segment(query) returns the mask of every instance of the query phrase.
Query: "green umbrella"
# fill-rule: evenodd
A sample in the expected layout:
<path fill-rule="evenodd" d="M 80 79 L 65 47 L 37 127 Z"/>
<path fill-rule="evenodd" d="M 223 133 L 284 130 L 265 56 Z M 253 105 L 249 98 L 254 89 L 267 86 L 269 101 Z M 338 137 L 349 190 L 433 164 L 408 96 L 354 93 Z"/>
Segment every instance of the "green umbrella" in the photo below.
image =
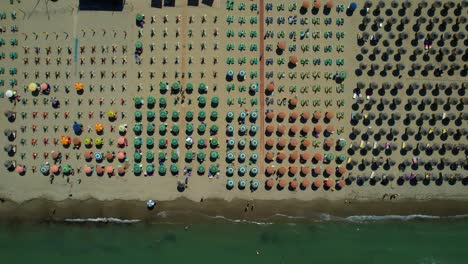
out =
<path fill-rule="evenodd" d="M 240 180 L 239 183 L 239 188 L 243 188 L 242 189 L 246 187 L 247 184 L 245 180 Z"/>
<path fill-rule="evenodd" d="M 330 153 L 326 154 L 325 153 L 324 157 L 326 160 L 331 161 L 334 159 L 334 155 Z"/>
<path fill-rule="evenodd" d="M 233 175 L 235 170 L 234 169 L 232 166 L 228 166 L 226 170 L 227 174 L 227 175 L 232 176 Z"/>
<path fill-rule="evenodd" d="M 158 154 L 158 159 L 162 161 L 166 159 L 166 157 L 165 153 L 160 151 Z"/>
<path fill-rule="evenodd" d="M 149 96 L 147 100 L 149 105 L 154 105 L 156 101 L 156 98 L 153 96 Z"/>
<path fill-rule="evenodd" d="M 259 171 L 258 167 L 255 166 L 250 169 L 250 174 L 254 176 L 255 175 L 257 175 Z"/>
<path fill-rule="evenodd" d="M 197 168 L 197 172 L 200 174 L 203 174 L 205 171 L 205 167 L 201 165 Z"/>
<path fill-rule="evenodd" d="M 204 161 L 205 159 L 205 153 L 201 152 L 198 152 L 197 157 L 198 160 L 200 161 Z"/>
<path fill-rule="evenodd" d="M 151 120 L 155 118 L 155 116 L 156 116 L 154 111 L 148 111 L 147 114 L 147 118 Z"/>
<path fill-rule="evenodd" d="M 138 148 L 142 145 L 142 138 L 140 137 L 136 137 L 134 140 L 134 145 L 137 149 Z"/>
<path fill-rule="evenodd" d="M 159 141 L 158 145 L 160 146 L 158 147 L 162 147 L 161 148 L 166 146 L 166 139 L 164 138 L 160 138 Z"/>
<path fill-rule="evenodd" d="M 200 83 L 199 86 L 199 90 L 201 91 L 205 91 L 206 92 L 207 91 L 207 87 L 205 83 Z"/>
<path fill-rule="evenodd" d="M 216 134 L 217 133 L 219 129 L 218 126 L 217 127 L 214 123 L 210 128 L 210 130 L 211 132 Z"/>
<path fill-rule="evenodd" d="M 146 153 L 146 158 L 148 161 L 152 161 L 154 158 L 154 152 L 152 151 L 150 151 Z"/>
<path fill-rule="evenodd" d="M 135 111 L 134 116 L 135 114 L 135 119 L 138 121 L 140 121 L 142 117 L 142 112 L 140 111 Z"/>
<path fill-rule="evenodd" d="M 164 175 L 166 172 L 166 167 L 162 165 L 161 164 L 158 168 L 158 172 L 160 175 Z"/>
<path fill-rule="evenodd" d="M 205 132 L 206 128 L 206 125 L 204 124 L 200 124 L 197 129 L 199 130 L 197 131 L 204 132 Z"/>
<path fill-rule="evenodd" d="M 71 169 L 70 165 L 64 165 L 62 168 L 62 173 L 66 174 L 64 175 L 69 175 L 71 171 Z"/>
<path fill-rule="evenodd" d="M 159 86 L 160 88 L 160 90 L 167 91 L 167 84 L 164 82 L 160 82 Z"/>
<path fill-rule="evenodd" d="M 179 157 L 177 153 L 178 152 L 173 152 L 175 151 L 171 152 L 171 160 L 173 161 L 177 161 Z"/>
<path fill-rule="evenodd" d="M 211 105 L 214 106 L 218 106 L 219 102 L 219 97 L 216 96 L 212 98 Z"/>
<path fill-rule="evenodd" d="M 254 139 L 253 138 L 250 142 L 250 145 L 255 148 L 258 146 L 258 140 Z"/>
<path fill-rule="evenodd" d="M 234 112 L 230 111 L 227 113 L 227 119 L 229 120 L 233 120 L 234 118 Z"/>
<path fill-rule="evenodd" d="M 171 140 L 171 145 L 173 148 L 177 148 L 179 144 L 178 141 L 178 139 L 174 138 Z"/>
<path fill-rule="evenodd" d="M 150 147 L 154 145 L 154 139 L 153 137 L 149 137 L 147 138 L 146 139 L 146 145 Z"/>
<path fill-rule="evenodd" d="M 191 94 L 194 88 L 193 84 L 192 83 L 188 83 L 186 86 L 186 92 L 190 94 L 190 92 Z"/>
<path fill-rule="evenodd" d="M 151 133 L 154 132 L 154 128 L 155 130 L 154 125 L 155 124 L 149 123 L 147 127 L 147 132 Z"/>
<path fill-rule="evenodd" d="M 257 85 L 256 83 L 252 83 L 250 86 L 250 90 L 252 91 L 256 91 L 258 86 Z"/>
<path fill-rule="evenodd" d="M 342 154 L 338 156 L 339 161 L 343 162 L 346 158 L 346 155 L 344 154 Z"/>
<path fill-rule="evenodd" d="M 341 79 L 345 79 L 347 77 L 347 73 L 344 71 L 340 71 L 339 74 L 339 78 Z"/>
<path fill-rule="evenodd" d="M 227 132 L 229 133 L 233 133 L 234 131 L 234 126 L 232 125 L 228 125 L 226 129 Z"/>
<path fill-rule="evenodd" d="M 256 180 L 252 180 L 251 183 L 251 188 L 253 189 L 257 189 L 259 186 L 259 182 Z"/>
<path fill-rule="evenodd" d="M 160 118 L 162 119 L 166 119 L 168 116 L 168 111 L 164 110 L 160 110 Z"/>
<path fill-rule="evenodd" d="M 141 161 L 142 157 L 142 154 L 139 152 L 135 152 L 134 155 L 134 160 L 137 162 Z"/>
<path fill-rule="evenodd" d="M 167 126 L 165 124 L 161 124 L 159 127 L 159 132 L 161 133 L 165 133 L 167 130 Z"/>
<path fill-rule="evenodd" d="M 199 112 L 199 118 L 200 120 L 204 120 L 206 117 L 206 112 L 202 110 L 202 111 Z"/>
<path fill-rule="evenodd" d="M 133 168 L 133 172 L 136 174 L 137 174 L 141 173 L 142 169 L 142 165 L 140 164 L 134 164 Z"/>
<path fill-rule="evenodd" d="M 210 159 L 214 160 L 219 158 L 219 153 L 216 151 L 211 151 L 210 154 Z"/>
<path fill-rule="evenodd" d="M 340 139 L 338 143 L 338 145 L 342 148 L 344 148 L 346 145 L 346 140 L 342 139 Z"/>
<path fill-rule="evenodd" d="M 233 147 L 235 144 L 235 140 L 233 139 L 229 139 L 228 142 L 227 141 L 229 147 Z"/>
<path fill-rule="evenodd" d="M 142 129 L 142 125 L 140 124 L 135 124 L 134 128 L 133 129 L 134 132 L 137 133 L 141 133 Z"/>
<path fill-rule="evenodd" d="M 216 111 L 212 111 L 210 115 L 210 119 L 212 120 L 216 120 L 218 116 L 218 112 Z"/>
<path fill-rule="evenodd" d="M 136 20 L 138 21 L 142 21 L 144 19 L 144 15 L 139 13 L 136 15 Z"/>
<path fill-rule="evenodd" d="M 186 111 L 186 120 L 191 121 L 193 118 L 193 112 L 192 111 L 188 111 L 187 113 Z"/>
<path fill-rule="evenodd" d="M 172 89 L 177 90 L 181 89 L 180 88 L 180 83 L 179 82 L 175 82 L 172 86 Z"/>
<path fill-rule="evenodd" d="M 171 130 L 173 134 L 178 134 L 179 132 L 179 126 L 175 124 L 175 125 L 172 126 Z"/>
<path fill-rule="evenodd" d="M 150 174 L 154 172 L 154 165 L 152 164 L 151 164 L 146 167 L 146 171 L 149 175 Z"/>
<path fill-rule="evenodd" d="M 198 99 L 199 104 L 201 105 L 205 105 L 206 103 L 206 97 L 204 96 L 200 96 Z"/>
<path fill-rule="evenodd" d="M 198 142 L 198 146 L 201 147 L 205 147 L 206 146 L 206 142 L 205 139 L 199 139 Z"/>
<path fill-rule="evenodd" d="M 179 111 L 175 110 L 172 112 L 172 119 L 178 119 L 179 117 Z"/>
<path fill-rule="evenodd" d="M 138 41 L 135 43 L 135 47 L 138 49 L 141 49 L 143 45 L 144 44 L 140 41 Z"/>
<path fill-rule="evenodd" d="M 213 146 L 217 146 L 218 144 L 218 140 L 216 139 L 212 139 L 210 142 L 211 145 Z"/>
<path fill-rule="evenodd" d="M 246 157 L 246 154 L 242 152 L 239 154 L 239 160 L 244 161 L 245 161 Z"/>
<path fill-rule="evenodd" d="M 191 152 L 187 152 L 185 155 L 185 159 L 188 160 L 192 160 L 193 158 L 193 153 Z"/>
<path fill-rule="evenodd" d="M 170 167 L 170 171 L 175 174 L 176 173 L 178 173 L 179 169 L 177 165 L 173 164 L 171 164 Z"/>
<path fill-rule="evenodd" d="M 193 131 L 193 125 L 191 124 L 187 124 L 186 127 L 186 133 L 191 134 Z"/>
<path fill-rule="evenodd" d="M 233 180 L 232 179 L 228 179 L 227 182 L 227 184 L 226 184 L 228 188 L 233 188 L 235 184 Z"/>
<path fill-rule="evenodd" d="M 244 175 L 245 174 L 247 170 L 246 166 L 243 166 L 239 167 L 238 171 L 239 175 Z"/>
<path fill-rule="evenodd" d="M 211 165 L 210 168 L 210 173 L 214 174 L 218 172 L 218 168 L 214 165 Z"/>

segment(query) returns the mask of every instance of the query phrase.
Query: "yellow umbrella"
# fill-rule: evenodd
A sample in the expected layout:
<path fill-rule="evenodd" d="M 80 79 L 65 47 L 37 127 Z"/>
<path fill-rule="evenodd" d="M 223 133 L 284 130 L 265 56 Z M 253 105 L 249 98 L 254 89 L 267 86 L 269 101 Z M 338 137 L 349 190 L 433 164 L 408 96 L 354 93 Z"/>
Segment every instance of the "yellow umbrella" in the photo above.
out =
<path fill-rule="evenodd" d="M 35 83 L 30 83 L 28 87 L 29 91 L 33 92 L 37 90 L 37 84 Z"/>
<path fill-rule="evenodd" d="M 77 82 L 76 84 L 75 82 L 75 87 L 77 91 L 79 91 L 83 89 L 83 84 L 81 82 Z"/>
<path fill-rule="evenodd" d="M 84 144 L 86 145 L 90 145 L 92 143 L 92 139 L 88 137 L 84 139 Z"/>
<path fill-rule="evenodd" d="M 101 132 L 103 129 L 103 125 L 101 123 L 97 123 L 95 126 L 95 130 L 98 132 Z"/>
<path fill-rule="evenodd" d="M 96 137 L 94 141 L 95 144 L 98 145 L 102 145 L 103 143 L 103 141 L 101 137 Z"/>
<path fill-rule="evenodd" d="M 115 112 L 111 110 L 109 110 L 107 114 L 108 116 L 108 118 L 114 118 L 115 116 Z"/>

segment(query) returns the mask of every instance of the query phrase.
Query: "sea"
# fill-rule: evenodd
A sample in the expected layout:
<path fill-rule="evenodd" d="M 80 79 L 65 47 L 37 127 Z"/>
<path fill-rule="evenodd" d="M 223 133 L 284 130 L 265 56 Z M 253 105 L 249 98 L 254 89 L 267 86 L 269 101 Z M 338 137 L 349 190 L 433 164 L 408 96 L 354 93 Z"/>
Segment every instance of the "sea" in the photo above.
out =
<path fill-rule="evenodd" d="M 113 263 L 212 263 L 216 264 L 233 263 L 375 263 L 383 264 L 408 263 L 467 263 L 468 227 L 468 216 L 439 217 L 420 215 L 398 216 L 353 216 L 345 218 L 338 218 L 326 215 L 314 220 L 277 215 L 269 221 L 253 222 L 215 217 L 199 223 L 144 222 L 134 219 L 97 218 L 91 219 L 68 219 L 58 222 L 34 223 L 8 223 L 0 224 L 0 255 L 4 263 Z"/>

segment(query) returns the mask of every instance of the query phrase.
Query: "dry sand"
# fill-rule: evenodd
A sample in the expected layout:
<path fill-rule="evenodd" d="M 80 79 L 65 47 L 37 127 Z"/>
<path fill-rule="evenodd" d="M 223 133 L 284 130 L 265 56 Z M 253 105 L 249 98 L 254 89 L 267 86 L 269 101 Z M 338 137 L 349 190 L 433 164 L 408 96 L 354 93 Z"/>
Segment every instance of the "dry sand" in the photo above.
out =
<path fill-rule="evenodd" d="M 313 15 L 301 15 L 299 11 L 302 1 L 296 1 L 298 5 L 295 11 L 289 12 L 287 3 L 283 11 L 277 11 L 276 6 L 280 1 L 273 1 L 273 10 L 258 14 L 248 8 L 252 2 L 246 1 L 246 10 L 239 12 L 237 0 L 232 11 L 226 11 L 224 2 L 216 1 L 213 7 L 204 6 L 190 7 L 176 0 L 176 7 L 149 8 L 149 1 L 136 3 L 129 1 L 122 12 L 77 11 L 77 1 L 61 1 L 55 2 L 37 1 L 37 5 L 24 0 L 11 6 L 6 0 L 0 6 L 0 11 L 5 10 L 7 32 L 0 35 L 7 42 L 0 50 L 6 54 L 0 65 L 6 68 L 4 92 L 8 85 L 8 69 L 15 66 L 18 70 L 16 90 L 19 96 L 28 100 L 26 106 L 19 102 L 14 105 L 2 97 L 1 111 L 11 110 L 19 113 L 14 124 L 2 118 L 2 128 L 17 129 L 17 154 L 11 159 L 3 150 L 0 155 L 2 161 L 13 159 L 29 169 L 24 176 L 2 169 L 0 181 L 0 197 L 17 202 L 40 198 L 56 201 L 67 199 L 128 200 L 172 200 L 182 197 L 195 201 L 205 198 L 256 200 L 279 200 L 288 199 L 311 200 L 368 200 L 381 199 L 384 194 L 399 194 L 398 199 L 466 199 L 466 187 L 459 181 L 452 185 L 445 181 L 440 187 L 433 182 L 426 186 L 421 182 L 412 187 L 408 181 L 401 186 L 397 184 L 397 178 L 405 173 L 426 174 L 424 167 L 399 171 L 398 164 L 415 156 L 410 153 L 404 156 L 399 153 L 403 141 L 405 106 L 408 97 L 425 98 L 416 92 L 413 96 L 407 96 L 402 89 L 398 94 L 403 103 L 393 110 L 386 107 L 384 112 L 390 115 L 395 111 L 403 116 L 393 127 L 398 128 L 400 133 L 393 142 L 399 148 L 388 155 L 356 154 L 351 157 L 358 161 L 380 157 L 392 159 L 396 163 L 387 170 L 379 166 L 372 175 L 371 165 L 360 171 L 357 166 L 343 175 L 344 180 L 350 176 L 395 175 L 395 180 L 387 185 L 364 183 L 362 187 L 353 182 L 339 190 L 312 189 L 300 190 L 266 190 L 263 185 L 268 178 L 263 171 L 269 166 L 281 167 L 306 166 L 310 170 L 317 166 L 334 168 L 344 164 L 313 164 L 310 160 L 303 164 L 290 161 L 266 163 L 264 157 L 268 151 L 279 154 L 275 145 L 270 151 L 263 147 L 269 137 L 265 134 L 264 110 L 270 109 L 277 113 L 284 111 L 287 116 L 294 111 L 299 113 L 321 111 L 322 118 L 318 123 L 326 126 L 322 116 L 330 109 L 336 114 L 330 123 L 336 130 L 329 138 L 336 143 L 341 137 L 347 141 L 346 149 L 328 151 L 310 146 L 304 152 L 297 147 L 298 152 L 319 153 L 345 154 L 352 141 L 361 144 L 361 139 L 350 140 L 353 90 L 358 82 L 383 84 L 401 82 L 407 87 L 411 83 L 439 82 L 463 84 L 465 78 L 459 70 L 453 75 L 446 74 L 442 77 L 416 75 L 411 78 L 407 73 L 411 63 L 409 56 L 414 48 L 411 46 L 414 4 L 406 13 L 411 22 L 404 28 L 410 37 L 403 44 L 409 53 L 400 60 L 406 67 L 401 77 L 387 76 L 356 76 L 355 71 L 359 66 L 356 56 L 360 51 L 356 38 L 362 18 L 359 13 L 364 1 L 358 1 L 358 10 L 351 16 L 331 10 L 332 25 L 325 25 L 322 6 L 317 17 L 321 18 L 321 25 L 310 25 Z M 206 172 L 203 176 L 196 175 L 197 160 L 191 162 L 194 172 L 190 178 L 188 187 L 182 192 L 177 191 L 177 180 L 185 180 L 181 172 L 178 177 L 172 175 L 147 177 L 133 175 L 133 127 L 135 123 L 133 97 L 140 96 L 145 99 L 151 94 L 158 100 L 162 96 L 159 92 L 159 81 L 173 83 L 179 80 L 183 87 L 188 83 L 194 84 L 195 92 L 187 94 L 184 104 L 174 104 L 175 95 L 167 95 L 169 117 L 173 110 L 180 111 L 180 133 L 176 138 L 182 143 L 185 139 L 185 111 L 194 111 L 194 128 L 198 126 L 197 86 L 201 82 L 208 84 L 207 104 L 204 108 L 208 115 L 206 122 L 208 128 L 215 123 L 220 127 L 218 135 L 220 159 L 214 162 L 204 161 L 206 169 L 213 164 L 220 164 L 220 178 L 209 179 Z M 260 157 L 256 165 L 261 169 L 256 178 L 260 183 L 258 190 L 251 192 L 249 188 L 226 190 L 225 161 L 226 149 L 225 116 L 228 111 L 235 111 L 236 144 L 243 137 L 237 136 L 237 118 L 244 109 L 261 112 L 256 124 L 260 129 L 254 138 L 261 142 L 256 151 Z M 129 159 L 130 169 L 125 176 L 87 176 L 76 171 L 87 164 L 96 165 L 83 160 L 84 146 L 79 150 L 51 145 L 52 139 L 65 135 L 74 137 L 71 129 L 74 120 L 83 123 L 85 131 L 79 138 L 96 137 L 94 126 L 98 121 L 104 124 L 104 151 L 120 151 L 115 144 L 119 136 L 116 130 L 110 133 L 110 125 L 128 124 L 129 146 L 125 148 Z M 61 162 L 75 167 L 75 175 L 69 178 L 55 177 L 53 184 L 38 171 L 40 164 L 53 161 L 42 156 L 52 149 L 70 155 Z M 445 158 L 454 161 L 460 160 L 465 163 L 454 171 L 446 167 L 441 170 L 435 168 L 431 173 L 437 174 L 464 175 L 466 184 L 466 161 L 463 150 L 453 154 L 427 156 L 423 153 L 419 156 L 424 160 Z M 48 96 L 40 95 L 37 105 L 33 105 L 31 94 L 22 87 L 36 81 L 60 86 Z M 137 13 L 145 14 L 146 22 L 141 39 L 144 45 L 141 65 L 136 65 L 133 56 L 135 42 L 139 39 L 135 19 Z M 273 79 L 276 89 L 272 97 L 259 92 L 253 96 L 238 90 L 239 85 L 260 84 L 262 90 Z M 344 83 L 344 93 L 336 93 L 337 82 L 324 79 L 324 73 L 343 70 L 348 73 Z M 309 27 L 311 32 L 320 31 L 321 38 L 289 39 L 288 32 L 305 30 Z M 246 81 L 227 82 L 224 77 L 230 68 L 236 75 L 242 69 L 247 72 Z M 74 51 L 68 56 L 66 47 L 74 48 L 75 35 L 79 41 L 78 46 L 86 45 L 84 54 L 78 53 L 78 62 L 73 62 Z M 275 51 L 279 39 L 275 36 L 281 30 L 285 31 L 286 50 L 279 57 Z M 264 25 L 263 32 L 274 31 L 275 37 L 262 40 L 261 29 L 262 18 L 273 17 L 273 25 Z M 287 63 L 291 54 L 310 61 L 309 65 L 298 64 L 294 69 L 288 69 Z M 344 31 L 347 35 L 341 40 L 325 40 L 322 34 L 326 31 Z M 277 99 L 296 98 L 300 101 L 295 109 L 277 105 Z M 61 109 L 53 110 L 50 103 L 44 106 L 41 99 L 56 96 L 62 103 Z M 99 111 L 118 111 L 118 119 L 112 123 L 105 118 L 99 120 Z M 301 45 L 321 45 L 321 51 L 301 52 Z M 77 96 L 73 85 L 78 81 L 84 83 L 85 93 Z M 311 74 L 316 71 L 323 72 L 320 78 L 299 78 L 302 72 Z M 181 171 L 185 164 L 183 157 L 186 151 L 180 144 L 180 158 L 177 164 Z M 449 98 L 464 98 L 456 92 L 449 96 L 442 93 L 438 97 L 445 101 Z M 210 107 L 211 98 L 216 95 L 221 101 L 216 109 Z M 219 116 L 216 122 L 208 120 L 211 110 L 218 110 Z M 392 99 L 388 91 L 382 97 L 374 91 L 373 97 L 378 103 L 381 98 Z M 459 113 L 453 105 L 450 111 L 437 110 L 434 114 Z M 297 15 L 297 25 L 288 25 L 289 15 Z M 362 111 L 362 103 L 356 112 L 378 114 L 375 104 L 371 111 Z M 195 144 L 200 138 L 209 139 L 208 131 L 201 137 L 195 132 L 193 137 Z M 18 60 L 11 61 L 7 55 L 13 51 L 18 53 Z M 444 144 L 437 136 L 432 142 L 425 138 L 420 142 Z M 275 64 L 261 68 L 260 64 L 271 58 Z M 236 91 L 226 92 L 226 84 L 236 84 Z M 154 150 L 157 158 L 159 136 L 156 131 Z M 262 58 L 258 65 L 249 65 L 250 58 Z M 235 15 L 235 20 L 230 26 L 226 20 L 226 15 Z M 273 46 L 273 52 L 262 51 L 262 44 Z M 466 143 L 466 135 L 456 142 L 450 138 L 444 142 Z M 274 71 L 274 78 L 264 78 L 263 72 Z M 226 57 L 235 57 L 234 65 L 226 65 Z M 343 67 L 336 66 L 337 57 L 346 60 Z M 273 98 L 274 104 L 266 107 L 264 98 Z M 424 128 L 441 127 L 440 120 L 434 126 L 424 122 Z M 209 147 L 200 151 L 194 143 L 193 151 L 211 153 Z M 246 64 L 238 65 L 237 59 L 246 55 Z M 160 125 L 158 105 L 156 106 L 156 128 Z M 321 66 L 311 65 L 314 58 L 321 58 Z M 239 25 L 238 16 L 246 16 L 246 24 Z M 258 17 L 258 24 L 249 24 L 250 16 Z M 285 25 L 277 25 L 277 17 L 285 17 Z M 301 25 L 299 19 L 309 17 L 309 25 Z M 344 18 L 344 26 L 336 26 L 336 18 Z M 18 46 L 9 45 L 10 38 L 18 38 Z M 246 43 L 246 51 L 238 51 L 238 43 Z M 0 140 L 1 147 L 10 144 L 3 135 Z M 10 25 L 18 25 L 19 33 L 10 32 Z M 234 37 L 226 38 L 227 29 L 234 29 Z M 313 85 L 321 85 L 321 92 L 312 93 Z M 454 129 L 464 128 L 452 122 L 446 127 Z M 8 15 L 15 9 L 18 19 L 12 20 Z M 323 46 L 333 45 L 333 52 L 326 53 Z M 302 180 L 298 173 L 294 177 L 282 176 L 289 181 L 293 179 Z M 322 143 L 325 137 L 312 138 L 309 132 L 309 139 Z M 252 29 L 258 32 L 258 38 L 248 37 Z M 225 51 L 228 43 L 234 43 L 234 51 Z M 325 66 L 326 58 L 333 58 L 333 66 Z M 238 98 L 246 98 L 246 104 L 241 106 L 237 102 Z M 30 146 L 31 138 L 39 139 L 37 146 Z M 246 37 L 238 38 L 239 29 L 245 30 Z M 258 105 L 250 105 L 250 98 L 258 98 Z M 297 45 L 295 53 L 288 50 L 289 44 Z M 250 78 L 250 71 L 258 71 L 259 77 Z M 259 46 L 257 51 L 249 51 L 251 43 Z M 286 64 L 278 65 L 276 60 L 281 57 L 285 59 Z M 367 126 L 361 123 L 355 126 L 364 132 Z M 237 184 L 241 178 L 236 172 L 232 178 Z M 344 44 L 344 52 L 338 53 L 335 48 Z M 101 46 L 108 46 L 109 53 L 101 53 Z M 278 79 L 277 72 L 285 72 L 286 78 Z M 306 177 L 311 183 L 315 180 L 310 171 Z M 289 79 L 289 72 L 297 72 L 297 78 Z M 51 79 L 45 80 L 45 71 L 51 71 Z M 36 56 L 41 58 L 40 66 L 33 63 Z M 33 54 L 36 46 L 42 48 L 39 55 Z M 24 55 L 23 46 L 30 47 L 29 54 Z M 41 113 L 48 111 L 50 116 L 43 120 Z M 286 119 L 283 123 L 288 129 L 293 125 Z M 43 137 L 50 138 L 47 147 L 42 142 Z M 65 84 L 71 87 L 70 93 L 64 93 Z M 88 111 L 95 112 L 92 120 L 87 117 Z M 147 123 L 143 117 L 143 140 Z M 96 57 L 96 64 L 91 65 L 89 57 Z M 255 151 L 244 149 L 248 158 Z M 456 56 L 456 62 L 463 64 L 462 56 Z M 300 93 L 302 87 L 309 87 L 308 93 Z M 227 106 L 226 102 L 230 97 L 235 105 Z M 61 57 L 62 65 L 56 65 L 56 57 Z M 45 65 L 47 56 L 51 57 L 51 65 Z M 47 46 L 51 46 L 52 54 L 46 55 Z M 23 65 L 23 57 L 29 58 L 29 64 Z M 61 126 L 56 133 L 52 129 L 55 124 Z M 156 64 L 150 65 L 150 57 L 155 57 Z M 127 46 L 127 54 L 122 54 L 122 46 Z M 57 55 L 57 47 L 62 47 L 62 55 Z M 39 114 L 35 120 L 31 115 L 35 110 Z M 320 106 L 312 104 L 316 99 L 321 100 Z M 67 56 L 72 59 L 71 65 L 66 65 Z M 106 77 L 100 78 L 100 71 L 106 71 Z M 21 111 L 28 114 L 24 120 L 20 116 Z M 35 125 L 39 128 L 33 134 L 31 125 Z M 63 129 L 63 124 L 71 127 L 66 133 Z M 118 46 L 114 55 L 111 49 L 114 44 Z M 60 71 L 60 78 L 54 78 L 55 71 Z M 105 100 L 101 107 L 98 102 L 101 96 Z M 155 50 L 151 52 L 149 46 L 155 42 Z M 300 129 L 303 125 L 298 119 L 295 123 Z M 34 71 L 39 71 L 39 79 L 34 78 Z M 84 113 L 81 119 L 76 118 L 79 111 Z M 144 106 L 141 110 L 145 116 L 148 107 Z M 120 98 L 125 98 L 126 104 L 120 105 Z M 341 121 L 336 118 L 341 113 L 345 116 Z M 411 127 L 417 131 L 419 127 L 413 122 Z M 178 15 L 182 18 L 181 23 L 175 23 Z M 206 50 L 201 50 L 201 43 L 206 43 Z M 91 54 L 91 46 L 96 46 L 96 52 Z M 101 58 L 106 58 L 106 64 L 101 66 Z M 116 78 L 111 78 L 111 71 L 116 71 Z M 300 106 L 303 100 L 309 101 L 308 105 Z M 337 105 L 342 99 L 345 103 L 341 108 Z M 69 119 L 64 118 L 64 111 L 69 112 Z M 242 165 L 235 161 L 235 171 Z M 125 55 L 129 63 L 121 64 Z M 441 64 L 431 57 L 437 68 Z M 417 61 L 423 65 L 427 64 L 419 57 Z M 96 76 L 90 79 L 90 71 L 94 71 Z M 122 83 L 128 87 L 126 91 L 121 90 Z M 167 23 L 162 23 L 165 15 L 169 18 Z M 122 71 L 128 72 L 126 78 L 122 78 Z M 326 87 L 332 87 L 331 93 L 326 93 Z M 326 100 L 330 100 L 331 106 L 325 107 Z M 53 111 L 59 111 L 58 117 L 54 118 Z M 381 70 L 385 64 L 377 60 Z M 83 99 L 82 105 L 78 105 L 78 97 Z M 189 23 L 190 16 L 194 16 L 194 23 Z M 77 160 L 75 153 L 81 153 L 81 158 Z M 70 77 L 66 80 L 65 73 L 70 71 Z M 38 157 L 33 159 L 32 152 L 38 153 Z M 459 30 L 466 33 L 465 24 Z M 166 27 L 169 36 L 162 35 Z M 82 56 L 85 62 L 82 66 L 79 62 Z M 90 93 L 89 85 L 94 85 L 94 90 Z M 104 91 L 99 91 L 99 85 L 104 85 Z M 95 100 L 92 105 L 87 104 L 89 99 Z M 173 122 L 169 118 L 167 122 L 170 128 Z M 26 131 L 21 133 L 21 126 L 26 126 Z M 43 126 L 48 126 L 48 132 L 43 132 Z M 245 178 L 249 184 L 251 178 L 246 174 Z M 119 161 L 110 164 L 117 168 Z M 150 23 L 152 15 L 157 23 Z M 217 28 L 219 36 L 212 36 Z M 156 89 L 150 93 L 151 83 Z M 278 137 L 274 133 L 271 137 L 276 141 Z M 110 85 L 115 85 L 115 91 L 110 90 Z M 289 90 L 291 86 L 296 86 L 296 91 Z M 114 140 L 114 144 L 108 145 L 109 139 Z M 375 139 L 369 139 L 369 144 L 374 144 Z M 115 55 L 116 64 L 110 64 Z M 180 64 L 173 63 L 178 56 Z M 25 153 L 24 159 L 20 159 L 20 153 Z M 34 165 L 37 169 L 34 174 L 31 169 Z M 26 145 L 19 143 L 24 137 Z M 170 160 L 165 163 L 169 171 Z M 417 142 L 408 140 L 414 147 Z M 364 54 L 367 65 L 371 63 Z M 136 90 L 140 83 L 142 92 Z M 37 41 L 32 32 L 38 33 Z M 194 74 L 188 79 L 189 70 Z M 212 49 L 216 43 L 220 49 Z M 94 129 L 88 133 L 88 125 Z M 192 29 L 193 37 L 187 36 Z M 179 42 L 180 50 L 174 48 Z M 422 111 L 415 110 L 418 117 Z M 206 14 L 206 23 L 201 22 Z M 204 29 L 207 37 L 201 36 Z M 137 78 L 140 70 L 143 77 Z M 276 118 L 271 123 L 277 126 Z M 308 120 L 307 125 L 316 125 Z M 151 37 L 152 28 L 156 36 Z M 177 29 L 182 33 L 176 37 Z M 24 71 L 30 75 L 25 79 Z M 163 52 L 165 42 L 168 48 Z M 284 85 L 284 92 L 278 91 Z M 188 49 L 193 42 L 193 50 Z M 383 35 L 389 34 L 381 29 Z M 168 63 L 163 65 L 164 57 Z M 318 179 L 325 180 L 321 174 Z M 170 155 L 170 146 L 166 151 Z"/>

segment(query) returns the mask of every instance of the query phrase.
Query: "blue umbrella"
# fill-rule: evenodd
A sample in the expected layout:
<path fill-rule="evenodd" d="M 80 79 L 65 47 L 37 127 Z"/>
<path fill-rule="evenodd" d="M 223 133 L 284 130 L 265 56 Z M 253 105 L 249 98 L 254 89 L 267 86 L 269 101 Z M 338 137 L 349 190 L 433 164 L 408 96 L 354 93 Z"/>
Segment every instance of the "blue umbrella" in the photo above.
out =
<path fill-rule="evenodd" d="M 102 160 L 103 156 L 101 152 L 95 152 L 94 155 L 95 159 L 98 160 Z"/>
<path fill-rule="evenodd" d="M 75 133 L 76 134 L 80 133 L 82 129 L 82 125 L 76 122 L 74 122 L 73 127 L 73 129 Z"/>
<path fill-rule="evenodd" d="M 354 2 L 352 2 L 350 3 L 348 8 L 352 11 L 356 10 L 357 6 L 358 5 Z"/>

